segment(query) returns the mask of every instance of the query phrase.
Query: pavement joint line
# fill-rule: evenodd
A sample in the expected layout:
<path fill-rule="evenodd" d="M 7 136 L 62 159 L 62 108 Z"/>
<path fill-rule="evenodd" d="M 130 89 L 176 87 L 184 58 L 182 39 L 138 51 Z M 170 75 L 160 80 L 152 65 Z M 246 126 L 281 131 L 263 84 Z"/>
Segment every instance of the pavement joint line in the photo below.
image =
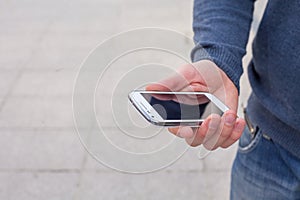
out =
<path fill-rule="evenodd" d="M 71 104 L 72 92 L 68 93 L 70 94 L 56 94 L 58 95 L 52 94 L 45 95 L 39 94 L 12 94 L 11 93 L 10 98 L 16 99 L 14 98 L 18 99 L 20 98 L 24 99 L 28 99 L 32 98 L 37 99 L 42 98 L 40 99 L 44 98 L 51 99 L 66 98 L 70 99 L 70 102 Z"/>
<path fill-rule="evenodd" d="M 114 174 L 125 174 L 135 176 L 156 173 L 164 173 L 168 174 L 179 173 L 206 173 L 201 170 L 187 170 L 181 169 L 167 170 L 163 170 L 156 172 L 147 173 L 135 174 L 123 172 L 118 172 L 114 170 L 107 168 L 109 169 L 83 169 L 85 170 L 77 169 L 61 169 L 63 168 L 57 169 L 14 169 L 6 168 L 8 169 L 3 168 L 5 169 L 0 169 L 0 173 L 72 173 L 81 174 L 79 173 L 86 174 L 95 173 L 99 174 L 103 173 L 105 174 L 109 173 Z M 208 172 L 226 172 L 229 170 L 212 170 Z"/>
<path fill-rule="evenodd" d="M 31 52 L 31 53 L 27 61 L 22 64 L 23 68 L 22 66 L 19 71 L 18 71 L 16 76 L 12 82 L 12 83 L 7 92 L 4 96 L 3 100 L 0 104 L 0 112 L 1 112 L 6 103 L 8 98 L 10 97 L 12 92 L 18 83 L 20 79 L 20 78 L 25 70 L 26 66 L 29 62 L 32 57 L 34 56 L 37 51 L 38 48 L 34 48 Z M 40 43 L 41 42 L 43 37 L 44 37 L 45 31 L 46 30 L 42 31 L 38 38 L 36 39 L 36 43 Z"/>
<path fill-rule="evenodd" d="M 0 173 L 5 173 L 9 172 L 14 173 L 80 173 L 80 170 L 78 169 L 13 169 L 7 168 L 9 169 L 0 169 Z"/>
<path fill-rule="evenodd" d="M 21 131 L 19 130 L 26 131 L 73 131 L 77 134 L 75 126 L 67 126 L 63 127 L 59 126 L 0 126 L 0 130 L 4 130 Z M 117 128 L 113 126 L 106 126 L 101 128 L 102 129 L 109 130 L 113 130 Z M 88 128 L 84 130 L 90 130 L 90 128 Z M 124 127 L 127 128 L 132 128 L 130 127 Z M 83 128 L 80 129 L 83 130 Z"/>
<path fill-rule="evenodd" d="M 15 127 L 11 127 L 7 126 L 9 127 L 0 127 L 0 132 L 1 130 L 4 131 L 26 131 L 30 132 L 34 131 L 32 132 L 39 131 L 50 131 L 48 132 L 55 131 L 61 132 L 66 131 L 71 131 L 75 133 L 76 131 L 77 130 L 73 127 L 72 126 L 68 127 L 19 127 L 13 126 Z M 1 136 L 1 132 L 0 134 Z"/>
<path fill-rule="evenodd" d="M 73 66 L 71 67 L 54 67 L 50 68 L 46 67 L 41 68 L 35 67 L 26 67 L 24 70 L 24 71 L 32 73 L 43 73 L 48 72 L 52 73 L 65 72 L 71 72 L 76 73 L 78 70 L 78 68 L 76 68 Z M 0 66 L 0 71 L 7 72 L 16 71 L 18 69 L 22 69 L 20 68 L 12 68 Z M 83 53 L 87 54 L 86 52 Z"/>
<path fill-rule="evenodd" d="M 155 172 L 141 173 L 129 173 L 117 171 L 113 169 L 108 168 L 106 169 L 85 169 L 82 171 L 84 174 L 93 173 L 103 173 L 120 174 L 125 174 L 135 176 L 143 175 L 148 174 L 164 173 L 168 174 L 177 173 L 205 173 L 201 170 L 200 170 L 192 169 L 194 170 L 176 169 L 170 169 L 160 170 Z M 208 172 L 225 172 L 229 170 L 223 170 L 213 171 L 214 170 Z"/>
<path fill-rule="evenodd" d="M 87 164 L 88 156 L 91 156 L 87 149 L 86 150 L 86 146 L 84 146 L 84 150 L 85 152 L 83 156 L 83 160 L 82 161 L 80 170 L 78 180 L 76 184 L 76 188 L 72 196 L 72 199 L 75 200 L 79 200 L 80 198 L 81 191 L 83 179 L 84 177 L 84 172 L 86 164 Z M 89 143 L 91 139 L 90 135 L 92 134 L 89 134 L 87 140 Z M 94 128 L 94 126 L 93 126 L 89 128 L 89 130 L 93 130 Z M 77 129 L 76 131 L 77 135 L 79 134 Z M 81 143 L 82 143 L 81 139 L 80 142 Z"/>
<path fill-rule="evenodd" d="M 7 101 L 11 95 L 12 92 L 16 86 L 27 66 L 30 61 L 38 51 L 39 50 L 39 46 L 36 47 L 32 49 L 28 59 L 22 64 L 20 65 L 22 66 L 18 72 L 12 83 L 3 99 L 0 103 L 0 114 Z M 54 24 L 56 20 L 55 18 L 57 18 L 60 16 L 56 16 L 46 24 L 45 23 L 45 27 L 41 32 L 37 38 L 35 42 L 36 44 L 40 44 L 45 38 L 49 29 L 50 26 Z"/>

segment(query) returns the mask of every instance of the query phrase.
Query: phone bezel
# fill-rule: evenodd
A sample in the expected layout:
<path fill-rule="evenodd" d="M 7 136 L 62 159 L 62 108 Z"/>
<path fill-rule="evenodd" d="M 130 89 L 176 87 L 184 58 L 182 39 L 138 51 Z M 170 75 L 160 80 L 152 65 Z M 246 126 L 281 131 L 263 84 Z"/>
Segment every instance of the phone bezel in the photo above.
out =
<path fill-rule="evenodd" d="M 224 104 L 216 97 L 213 95 L 209 93 L 203 92 L 173 92 L 153 91 L 135 90 L 131 92 L 130 92 L 128 96 L 130 101 L 131 101 L 135 108 L 143 115 L 146 120 L 155 125 L 162 126 L 177 126 L 181 125 L 192 126 L 199 126 L 204 120 L 205 119 L 185 120 L 166 120 L 161 117 L 152 107 L 149 103 L 142 95 L 143 94 L 174 94 L 197 95 L 204 95 L 220 109 L 223 113 L 230 109 Z"/>

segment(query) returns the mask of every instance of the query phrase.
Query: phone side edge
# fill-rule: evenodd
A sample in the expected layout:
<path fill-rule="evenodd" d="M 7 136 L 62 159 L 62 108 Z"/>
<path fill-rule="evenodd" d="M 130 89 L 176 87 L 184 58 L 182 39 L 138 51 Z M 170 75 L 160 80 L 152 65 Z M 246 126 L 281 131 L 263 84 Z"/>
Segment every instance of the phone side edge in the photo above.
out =
<path fill-rule="evenodd" d="M 141 106 L 139 101 L 137 101 L 136 94 L 138 94 L 141 96 L 140 100 L 141 100 L 145 103 L 143 104 L 148 104 L 148 108 L 150 106 L 152 107 L 144 98 L 140 93 L 140 91 L 135 91 L 137 90 L 130 92 L 128 95 L 128 97 L 130 101 L 137 111 L 149 122 L 155 125 L 160 126 L 164 126 L 165 124 L 164 120 L 161 117 L 154 109 L 151 112 L 154 114 L 155 118 L 152 118 L 147 111 L 144 111 L 143 106 Z M 146 109 L 148 110 L 147 107 Z"/>

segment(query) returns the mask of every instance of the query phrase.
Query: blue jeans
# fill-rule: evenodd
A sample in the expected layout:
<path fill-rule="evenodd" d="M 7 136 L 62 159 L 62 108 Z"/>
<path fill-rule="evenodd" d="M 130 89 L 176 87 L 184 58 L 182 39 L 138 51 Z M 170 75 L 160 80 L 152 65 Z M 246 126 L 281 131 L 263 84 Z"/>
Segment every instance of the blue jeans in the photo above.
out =
<path fill-rule="evenodd" d="M 268 199 L 272 200 L 293 199 L 300 199 L 300 160 L 267 137 L 259 130 L 253 139 L 247 127 L 245 130 L 239 142 L 239 148 L 232 168 L 231 181 L 231 200 L 261 200 Z M 299 147 L 300 149 L 300 142 Z"/>

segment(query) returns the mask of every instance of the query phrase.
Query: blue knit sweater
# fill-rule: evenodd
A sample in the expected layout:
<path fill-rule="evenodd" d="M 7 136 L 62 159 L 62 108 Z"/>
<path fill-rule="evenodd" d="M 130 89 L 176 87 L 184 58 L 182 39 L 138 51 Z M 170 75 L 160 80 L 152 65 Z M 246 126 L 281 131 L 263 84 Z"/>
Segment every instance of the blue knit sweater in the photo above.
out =
<path fill-rule="evenodd" d="M 253 91 L 248 103 L 248 111 L 252 120 L 261 130 L 275 141 L 295 155 L 300 159 L 300 50 L 300 0 L 269 0 L 262 20 L 256 36 L 253 43 L 253 57 L 251 62 L 248 67 L 249 80 Z M 209 59 L 215 62 L 228 76 L 239 90 L 239 80 L 243 72 L 242 63 L 242 58 L 246 52 L 245 50 L 252 18 L 254 6 L 254 0 L 195 0 L 194 5 L 194 38 L 196 45 L 191 54 L 193 62 L 204 59 Z"/>

